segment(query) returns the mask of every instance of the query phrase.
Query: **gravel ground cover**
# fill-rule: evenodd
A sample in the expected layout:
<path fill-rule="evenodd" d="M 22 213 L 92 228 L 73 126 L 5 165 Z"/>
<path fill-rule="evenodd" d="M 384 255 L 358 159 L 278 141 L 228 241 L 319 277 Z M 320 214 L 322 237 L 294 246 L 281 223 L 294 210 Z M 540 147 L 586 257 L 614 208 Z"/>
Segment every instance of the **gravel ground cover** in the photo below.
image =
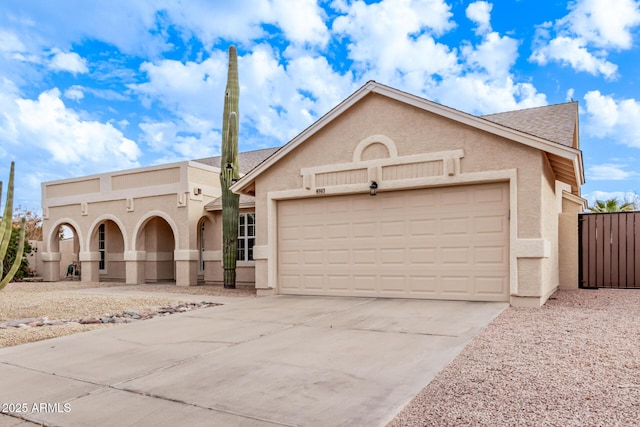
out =
<path fill-rule="evenodd" d="M 636 426 L 640 424 L 640 290 L 602 290 L 557 291 L 541 309 L 509 307 L 475 338 L 452 363 L 448 366 L 398 414 L 388 426 Z"/>
<path fill-rule="evenodd" d="M 180 295 L 202 295 L 205 302 L 216 296 L 229 296 L 248 297 L 255 296 L 255 290 L 248 287 L 239 287 L 233 290 L 225 289 L 221 286 L 204 286 L 178 287 L 172 284 L 155 284 L 132 286 L 121 283 L 85 283 L 75 282 L 31 283 L 10 283 L 4 290 L 0 291 L 0 324 L 15 320 L 46 317 L 49 322 L 73 320 L 85 318 L 97 318 L 133 310 L 143 312 L 183 302 Z M 104 324 L 72 324 L 52 325 L 24 328 L 0 328 L 0 348 L 113 326 L 113 322 Z M 149 296 L 101 295 L 72 293 L 73 290 L 99 287 L 121 287 L 126 290 L 144 291 Z M 153 296 L 154 293 L 176 294 L 175 298 Z"/>

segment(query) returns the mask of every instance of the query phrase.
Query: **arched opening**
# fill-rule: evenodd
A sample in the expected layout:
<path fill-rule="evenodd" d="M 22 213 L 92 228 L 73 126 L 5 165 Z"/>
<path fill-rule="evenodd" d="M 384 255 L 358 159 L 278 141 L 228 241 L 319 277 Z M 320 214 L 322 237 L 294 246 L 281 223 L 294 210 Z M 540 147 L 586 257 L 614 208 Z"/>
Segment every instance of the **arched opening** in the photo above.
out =
<path fill-rule="evenodd" d="M 136 251 L 142 251 L 146 252 L 146 260 L 144 266 L 145 276 L 145 282 L 160 282 L 175 281 L 175 267 L 174 252 L 176 247 L 175 238 L 172 228 L 166 220 L 158 216 L 152 216 L 141 226 L 135 240 Z"/>
<path fill-rule="evenodd" d="M 98 271 L 100 281 L 111 281 L 120 282 L 125 281 L 126 275 L 126 266 L 124 258 L 125 247 L 123 233 L 119 226 L 113 221 L 108 219 L 96 224 L 91 233 L 89 246 L 91 252 L 95 252 L 99 253 Z"/>
<path fill-rule="evenodd" d="M 68 223 L 61 223 L 51 235 L 49 245 L 49 251 L 60 254 L 59 280 L 80 280 L 80 264 L 79 259 L 80 245 L 80 241 L 78 233 L 74 226 Z"/>

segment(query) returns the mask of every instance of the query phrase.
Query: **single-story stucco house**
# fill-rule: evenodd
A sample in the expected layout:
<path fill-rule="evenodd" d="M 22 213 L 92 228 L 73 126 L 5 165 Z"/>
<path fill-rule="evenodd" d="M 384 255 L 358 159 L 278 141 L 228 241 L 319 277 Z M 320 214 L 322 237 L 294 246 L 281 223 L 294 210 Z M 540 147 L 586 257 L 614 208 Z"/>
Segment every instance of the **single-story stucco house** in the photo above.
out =
<path fill-rule="evenodd" d="M 540 306 L 559 287 L 578 288 L 577 233 L 578 214 L 587 204 L 579 195 L 584 176 L 578 129 L 578 105 L 574 102 L 483 116 L 471 115 L 371 81 L 281 148 L 240 153 L 242 178 L 231 188 L 241 195 L 238 281 L 254 284 L 260 294 L 281 294 L 504 301 L 515 305 Z M 82 281 L 123 280 L 131 284 L 170 280 L 182 285 L 222 281 L 221 250 L 220 157 L 216 157 L 42 183 L 42 201 L 44 221 L 44 279 L 54 281 L 62 275 L 57 230 L 63 224 L 74 230 Z"/>

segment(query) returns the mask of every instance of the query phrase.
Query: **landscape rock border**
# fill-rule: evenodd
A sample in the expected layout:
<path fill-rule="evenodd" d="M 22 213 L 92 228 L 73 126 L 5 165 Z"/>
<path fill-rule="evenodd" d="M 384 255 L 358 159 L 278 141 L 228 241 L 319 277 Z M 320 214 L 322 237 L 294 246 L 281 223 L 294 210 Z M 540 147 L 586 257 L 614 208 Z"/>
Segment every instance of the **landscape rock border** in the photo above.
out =
<path fill-rule="evenodd" d="M 119 324 L 130 323 L 142 320 L 147 320 L 156 317 L 191 311 L 202 308 L 207 308 L 222 305 L 221 303 L 203 301 L 196 302 L 172 303 L 166 306 L 158 307 L 152 307 L 142 310 L 135 309 L 119 312 L 114 314 L 106 313 L 99 317 L 85 317 L 77 319 L 61 319 L 49 320 L 48 317 L 36 318 L 27 318 L 11 320 L 0 323 L 0 329 L 25 329 L 37 327 L 51 326 L 72 325 L 107 324 Z"/>

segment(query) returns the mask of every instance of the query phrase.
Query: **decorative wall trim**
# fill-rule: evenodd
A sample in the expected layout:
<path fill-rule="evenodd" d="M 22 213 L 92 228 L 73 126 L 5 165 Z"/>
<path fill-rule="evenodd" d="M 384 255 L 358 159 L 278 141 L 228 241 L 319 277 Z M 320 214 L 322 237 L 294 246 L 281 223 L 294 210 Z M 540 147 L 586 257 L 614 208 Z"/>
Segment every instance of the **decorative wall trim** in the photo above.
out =
<path fill-rule="evenodd" d="M 124 256 L 124 260 L 127 261 L 146 261 L 147 258 L 146 251 L 125 251 Z"/>
<path fill-rule="evenodd" d="M 398 157 L 398 153 L 396 145 L 392 139 L 382 134 L 372 135 L 366 138 L 359 142 L 354 151 L 353 158 L 353 163 L 358 163 L 362 161 L 362 155 L 367 147 L 373 144 L 382 144 L 387 148 L 390 158 L 394 158 Z"/>
<path fill-rule="evenodd" d="M 175 250 L 174 253 L 174 260 L 177 261 L 199 261 L 200 257 L 200 251 L 196 250 Z"/>
<path fill-rule="evenodd" d="M 91 252 L 81 251 L 78 258 L 80 262 L 99 262 L 100 260 L 100 252 Z"/>
<path fill-rule="evenodd" d="M 438 178 L 446 180 L 460 173 L 460 159 L 465 156 L 462 149 L 412 155 L 398 157 L 393 142 L 388 138 L 381 135 L 375 135 L 360 142 L 354 153 L 354 159 L 359 159 L 362 151 L 369 145 L 376 143 L 382 143 L 378 140 L 385 137 L 386 145 L 393 157 L 362 161 L 358 160 L 351 163 L 325 165 L 301 169 L 300 173 L 303 178 L 303 188 L 317 194 L 340 194 L 346 192 L 357 192 L 359 187 L 368 189 L 371 181 L 377 181 L 379 191 L 386 186 L 393 186 L 393 181 L 404 187 L 407 180 L 420 180 L 432 178 Z"/>
<path fill-rule="evenodd" d="M 267 245 L 254 245 L 253 250 L 253 254 L 254 260 L 259 260 L 268 259 L 269 246 Z"/>

